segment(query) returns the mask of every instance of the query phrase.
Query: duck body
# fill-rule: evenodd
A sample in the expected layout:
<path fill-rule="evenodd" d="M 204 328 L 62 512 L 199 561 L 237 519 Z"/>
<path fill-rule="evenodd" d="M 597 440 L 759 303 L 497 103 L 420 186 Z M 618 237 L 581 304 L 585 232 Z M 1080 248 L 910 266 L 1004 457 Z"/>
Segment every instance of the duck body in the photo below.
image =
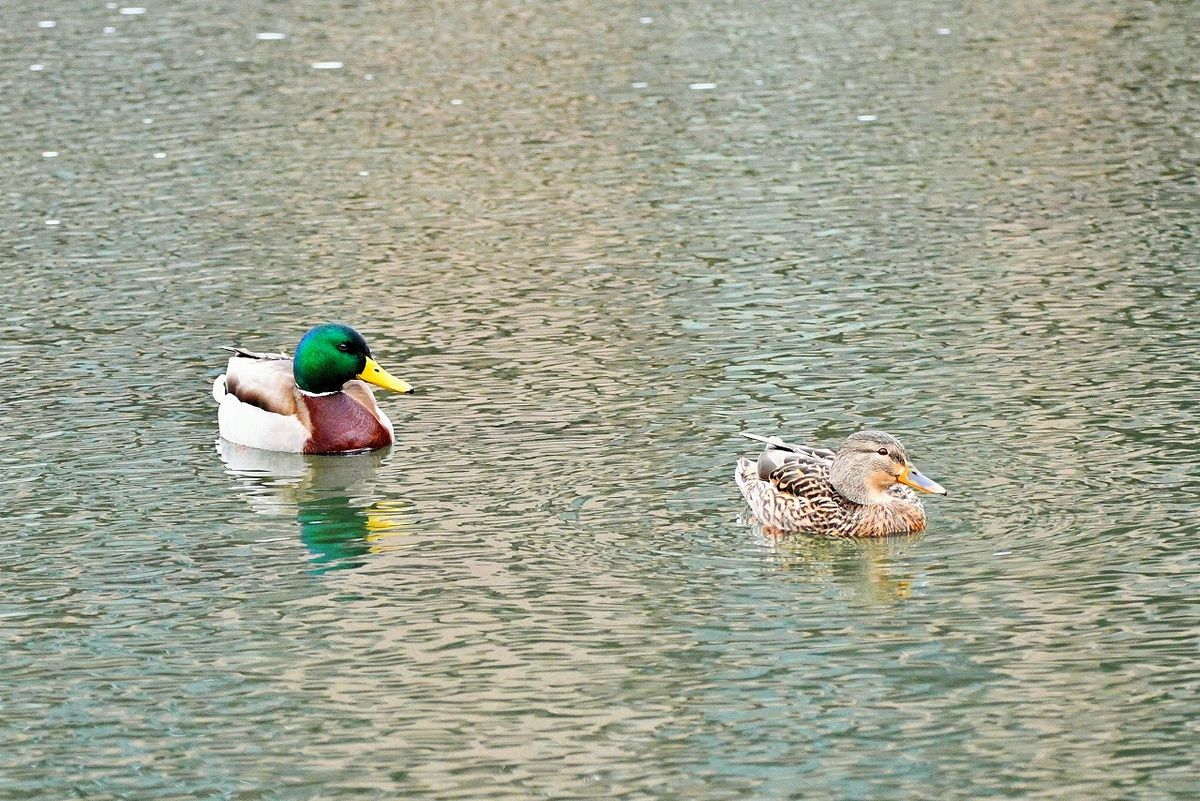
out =
<path fill-rule="evenodd" d="M 344 453 L 382 448 L 394 443 L 394 426 L 376 403 L 369 383 L 402 392 L 411 392 L 411 387 L 386 373 L 372 358 L 360 334 L 348 327 L 329 324 L 312 329 L 300 342 L 295 359 L 281 353 L 259 353 L 234 347 L 225 372 L 213 382 L 213 395 L 218 404 L 218 422 L 221 437 L 231 442 L 265 450 L 311 454 Z M 310 339 L 317 331 L 327 338 Z"/>
<path fill-rule="evenodd" d="M 924 531 L 926 524 L 925 508 L 913 490 L 944 495 L 946 491 L 914 468 L 900 442 L 884 432 L 866 431 L 850 436 L 838 451 L 784 442 L 778 438 L 744 434 L 767 445 L 757 461 L 739 457 L 734 480 L 759 523 L 778 532 L 800 532 L 837 537 L 878 537 Z"/>

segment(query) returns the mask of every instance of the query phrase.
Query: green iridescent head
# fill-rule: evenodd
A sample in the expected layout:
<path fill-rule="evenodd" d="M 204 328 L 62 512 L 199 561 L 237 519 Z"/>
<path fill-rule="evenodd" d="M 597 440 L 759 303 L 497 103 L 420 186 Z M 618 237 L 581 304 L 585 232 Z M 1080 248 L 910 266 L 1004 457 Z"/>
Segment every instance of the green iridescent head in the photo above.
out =
<path fill-rule="evenodd" d="M 408 384 L 390 375 L 373 360 L 370 349 L 362 335 L 350 326 L 334 323 L 326 323 L 314 327 L 303 336 L 297 346 L 293 361 L 293 371 L 297 386 L 303 391 L 318 394 L 340 391 L 346 382 L 357 378 L 387 389 L 404 393 L 413 391 Z"/>

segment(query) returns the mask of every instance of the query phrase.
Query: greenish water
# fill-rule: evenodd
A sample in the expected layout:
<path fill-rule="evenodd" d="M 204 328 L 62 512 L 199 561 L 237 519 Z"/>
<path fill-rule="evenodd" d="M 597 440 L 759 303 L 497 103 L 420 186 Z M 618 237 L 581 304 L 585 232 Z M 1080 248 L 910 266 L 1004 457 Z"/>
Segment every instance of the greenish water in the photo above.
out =
<path fill-rule="evenodd" d="M 1200 732 L 1197 355 L 1200 184 L 1200 17 L 1192 4 L 753 3 L 467 3 L 169 2 L 130 14 L 98 2 L 18 3 L 0 8 L 0 255 L 5 283 L 0 353 L 0 799 L 628 798 L 753 799 L 1194 798 Z M 331 318 L 359 326 L 384 366 L 419 387 L 415 397 L 381 397 L 400 439 L 387 454 L 303 460 L 218 448 L 210 382 L 223 366 L 220 344 L 289 349 L 308 324 Z M 868 424 L 899 434 L 925 473 L 946 486 L 923 537 L 880 542 L 771 541 L 744 525 L 731 471 L 746 429 L 826 445 Z"/>

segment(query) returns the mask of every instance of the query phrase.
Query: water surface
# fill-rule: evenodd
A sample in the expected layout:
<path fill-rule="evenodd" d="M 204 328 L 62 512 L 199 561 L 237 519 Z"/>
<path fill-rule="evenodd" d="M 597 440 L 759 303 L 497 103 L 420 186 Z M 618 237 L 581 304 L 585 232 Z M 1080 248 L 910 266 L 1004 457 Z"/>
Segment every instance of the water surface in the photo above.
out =
<path fill-rule="evenodd" d="M 788 3 L 343 4 L 155 3 L 136 15 L 100 3 L 8 4 L 0 12 L 1 256 L 8 281 L 0 339 L 0 798 L 1058 798 L 1191 799 L 1200 722 L 1196 413 L 1200 23 L 1194 7 L 1144 4 Z M 389 452 L 357 457 L 273 458 L 218 444 L 209 384 L 222 368 L 221 344 L 289 349 L 307 326 L 328 318 L 359 326 L 384 366 L 419 387 L 416 396 L 381 398 L 400 436 Z M 924 472 L 952 491 L 931 501 L 927 534 L 881 542 L 772 541 L 744 523 L 732 473 L 744 429 L 827 445 L 866 425 L 900 435 Z"/>

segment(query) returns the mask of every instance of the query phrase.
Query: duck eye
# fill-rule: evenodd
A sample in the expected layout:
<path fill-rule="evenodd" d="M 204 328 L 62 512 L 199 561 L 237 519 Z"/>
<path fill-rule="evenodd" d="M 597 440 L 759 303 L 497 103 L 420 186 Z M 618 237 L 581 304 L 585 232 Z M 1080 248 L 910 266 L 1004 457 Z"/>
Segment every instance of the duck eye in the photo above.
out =
<path fill-rule="evenodd" d="M 343 352 L 347 352 L 349 349 L 349 344 L 345 342 L 341 342 L 337 344 L 337 349 Z"/>
<path fill-rule="evenodd" d="M 888 450 L 885 448 L 881 448 L 876 452 L 880 455 L 886 456 L 889 455 Z"/>

